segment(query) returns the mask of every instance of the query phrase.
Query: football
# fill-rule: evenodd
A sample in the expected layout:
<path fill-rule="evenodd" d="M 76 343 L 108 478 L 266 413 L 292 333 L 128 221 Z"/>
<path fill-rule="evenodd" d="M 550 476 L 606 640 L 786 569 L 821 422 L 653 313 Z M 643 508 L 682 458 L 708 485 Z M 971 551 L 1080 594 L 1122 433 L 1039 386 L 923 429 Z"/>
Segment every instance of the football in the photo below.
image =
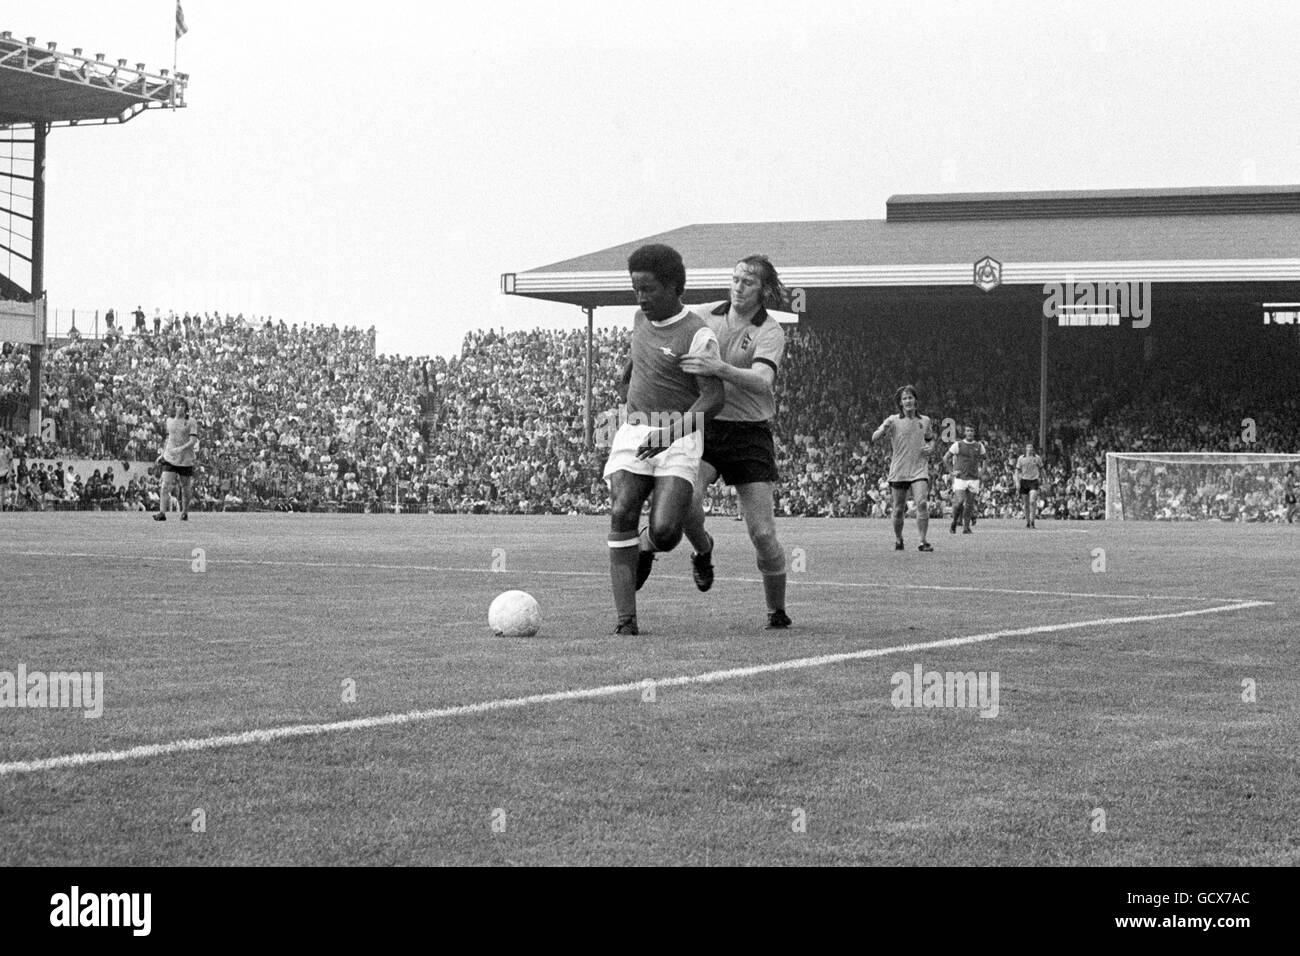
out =
<path fill-rule="evenodd" d="M 518 590 L 511 590 L 498 595 L 491 603 L 488 613 L 488 624 L 495 635 L 509 637 L 530 637 L 537 634 L 541 625 L 541 616 L 538 602 L 528 593 Z"/>

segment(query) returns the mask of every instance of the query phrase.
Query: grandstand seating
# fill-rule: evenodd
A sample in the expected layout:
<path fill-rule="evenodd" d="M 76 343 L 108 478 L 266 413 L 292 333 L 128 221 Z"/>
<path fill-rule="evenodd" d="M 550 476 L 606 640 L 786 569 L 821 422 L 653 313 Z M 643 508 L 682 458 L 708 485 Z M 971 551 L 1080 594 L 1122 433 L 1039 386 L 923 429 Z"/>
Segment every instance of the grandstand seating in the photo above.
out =
<path fill-rule="evenodd" d="M 23 465 L 21 502 L 31 507 L 156 508 L 156 480 L 141 474 L 158 453 L 166 405 L 175 394 L 188 396 L 202 425 L 201 469 L 196 481 L 196 508 L 499 513 L 602 513 L 609 499 L 601 474 L 606 449 L 585 447 L 583 425 L 585 334 L 582 330 L 478 331 L 466 336 L 460 355 L 448 359 L 376 355 L 373 331 L 205 315 L 185 322 L 172 316 L 160 331 L 70 342 L 49 355 L 44 391 L 57 442 L 2 433 L 21 458 L 101 459 L 135 475 L 130 483 L 78 482 Z M 1011 482 L 1015 457 L 1037 431 L 1037 343 L 1011 327 L 936 325 L 897 336 L 872 333 L 872 325 L 789 327 L 784 368 L 778 378 L 778 514 L 846 517 L 884 514 L 887 447 L 869 443 L 870 433 L 891 410 L 892 391 L 905 380 L 919 386 L 923 410 L 938 420 L 974 421 L 992 451 L 983 513 L 1008 517 L 1020 507 Z M 1236 425 L 1244 413 L 1268 421 L 1252 451 L 1294 451 L 1300 444 L 1300 392 L 1295 359 L 1252 340 L 1225 358 L 1191 337 L 1162 342 L 1162 361 L 1084 328 L 1054 362 L 1042 514 L 1062 518 L 1100 518 L 1104 512 L 1104 453 L 1109 450 L 1244 450 Z M 626 328 L 596 330 L 595 410 L 618 405 L 617 381 L 629 348 Z M 26 347 L 6 345 L 0 355 L 0 409 L 23 402 L 27 383 Z M 735 502 L 716 488 L 709 503 L 716 512 L 731 512 Z"/>

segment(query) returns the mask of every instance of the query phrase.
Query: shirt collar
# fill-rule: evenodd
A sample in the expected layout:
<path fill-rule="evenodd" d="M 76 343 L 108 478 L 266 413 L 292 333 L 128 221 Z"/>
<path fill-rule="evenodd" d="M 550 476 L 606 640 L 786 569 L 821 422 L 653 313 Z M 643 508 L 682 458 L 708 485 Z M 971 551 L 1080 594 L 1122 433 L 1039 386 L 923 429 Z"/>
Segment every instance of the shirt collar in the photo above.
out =
<path fill-rule="evenodd" d="M 769 316 L 764 305 L 760 305 L 759 309 L 751 319 L 750 323 L 756 327 L 762 326 Z M 728 316 L 731 306 L 729 300 L 721 303 L 710 312 L 715 316 Z"/>
<path fill-rule="evenodd" d="M 650 320 L 652 325 L 657 328 L 665 328 L 674 324 L 686 317 L 690 311 L 689 307 L 684 305 L 681 311 L 676 315 L 668 319 L 660 321 Z"/>

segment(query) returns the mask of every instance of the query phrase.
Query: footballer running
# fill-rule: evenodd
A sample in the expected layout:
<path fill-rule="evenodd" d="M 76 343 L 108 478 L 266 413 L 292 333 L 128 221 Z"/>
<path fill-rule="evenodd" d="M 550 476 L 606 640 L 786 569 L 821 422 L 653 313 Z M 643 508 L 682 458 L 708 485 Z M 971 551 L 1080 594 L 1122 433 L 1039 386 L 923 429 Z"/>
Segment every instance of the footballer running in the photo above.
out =
<path fill-rule="evenodd" d="M 604 472 L 611 494 L 609 546 L 612 589 L 618 621 L 615 634 L 638 635 L 636 592 L 649 573 L 655 551 L 671 551 L 681 540 L 684 523 L 694 496 L 704 438 L 701 427 L 724 407 L 723 380 L 689 374 L 680 366 L 683 356 L 718 356 L 717 336 L 704 319 L 681 304 L 686 275 L 681 255 L 662 243 L 639 247 L 628 259 L 628 268 L 639 311 L 634 315 L 629 364 L 624 376 L 627 386 L 627 417 L 615 435 Z M 643 503 L 653 495 L 648 524 L 642 533 L 637 529 Z"/>

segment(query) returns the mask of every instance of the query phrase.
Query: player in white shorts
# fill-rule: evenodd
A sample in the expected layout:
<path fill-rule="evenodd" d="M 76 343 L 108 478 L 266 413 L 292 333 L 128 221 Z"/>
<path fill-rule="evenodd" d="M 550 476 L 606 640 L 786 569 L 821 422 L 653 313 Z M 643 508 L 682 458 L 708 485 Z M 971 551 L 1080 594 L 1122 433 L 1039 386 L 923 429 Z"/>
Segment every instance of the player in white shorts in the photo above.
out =
<path fill-rule="evenodd" d="M 627 380 L 627 419 L 614 438 L 604 474 L 610 485 L 611 505 L 609 544 L 612 586 L 618 620 L 616 634 L 637 635 L 636 591 L 648 574 L 656 551 L 671 551 L 681 540 L 685 518 L 691 506 L 703 445 L 703 425 L 725 405 L 722 380 L 683 372 L 679 364 L 687 355 L 718 355 L 717 337 L 705 320 L 680 303 L 685 287 L 685 268 L 680 254 L 666 245 L 654 244 L 638 248 L 629 258 L 628 267 L 639 308 L 634 320 Z M 643 534 L 637 530 L 642 505 L 653 494 L 649 523 Z"/>
<path fill-rule="evenodd" d="M 953 483 L 953 516 L 949 531 L 955 534 L 959 519 L 963 526 L 963 534 L 972 534 L 971 527 L 978 494 L 981 489 L 981 473 L 987 450 L 985 444 L 976 440 L 975 426 L 967 423 L 964 427 L 964 438 L 952 444 L 944 455 L 944 464 L 951 470 Z"/>

